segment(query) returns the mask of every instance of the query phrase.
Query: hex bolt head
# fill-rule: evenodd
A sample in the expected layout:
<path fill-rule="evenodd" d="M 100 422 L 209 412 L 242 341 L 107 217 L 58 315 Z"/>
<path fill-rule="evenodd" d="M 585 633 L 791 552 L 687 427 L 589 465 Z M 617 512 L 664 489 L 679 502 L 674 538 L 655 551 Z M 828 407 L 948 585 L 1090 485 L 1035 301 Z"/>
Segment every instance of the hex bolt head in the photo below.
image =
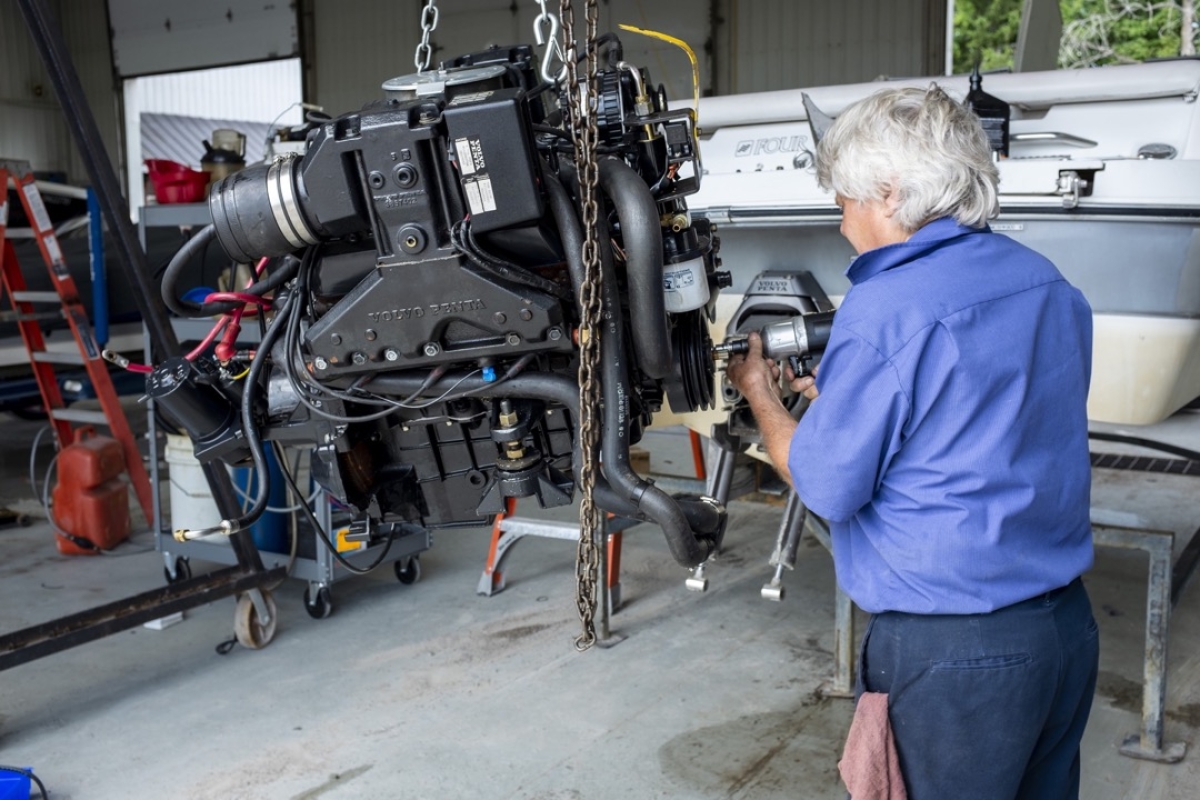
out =
<path fill-rule="evenodd" d="M 384 352 L 384 356 L 387 361 L 392 362 L 397 361 L 400 355 L 398 351 L 394 348 L 387 348 Z"/>
<path fill-rule="evenodd" d="M 514 332 L 515 333 L 508 333 L 506 336 L 506 343 L 511 346 L 516 346 L 521 344 L 522 339 L 518 334 Z"/>
<path fill-rule="evenodd" d="M 426 356 L 431 357 L 437 356 L 441 351 L 440 346 L 434 342 L 429 342 L 424 345 L 423 351 Z"/>
<path fill-rule="evenodd" d="M 561 339 L 563 334 L 561 330 L 555 327 L 556 328 L 550 328 L 547 333 L 548 337 L 551 341 L 557 341 Z"/>
<path fill-rule="evenodd" d="M 319 370 L 324 370 L 328 368 L 328 363 L 325 358 L 321 357 L 317 357 L 314 362 L 314 366 Z"/>
<path fill-rule="evenodd" d="M 354 365 L 360 366 L 364 365 L 368 359 L 364 353 L 360 352 L 354 352 L 352 355 L 352 361 Z"/>

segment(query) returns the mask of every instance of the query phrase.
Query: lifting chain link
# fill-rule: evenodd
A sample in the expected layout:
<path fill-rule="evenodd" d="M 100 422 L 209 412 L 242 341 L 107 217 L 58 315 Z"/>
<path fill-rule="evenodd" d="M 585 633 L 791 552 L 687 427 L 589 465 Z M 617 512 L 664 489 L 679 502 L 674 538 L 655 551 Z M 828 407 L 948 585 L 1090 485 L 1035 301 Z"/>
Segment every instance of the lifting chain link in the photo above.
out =
<path fill-rule="evenodd" d="M 432 56 L 433 48 L 430 42 L 430 36 L 437 28 L 439 17 L 439 12 L 436 5 L 436 0 L 427 0 L 421 14 L 422 37 L 415 50 L 414 63 L 419 74 L 427 70 Z"/>
<path fill-rule="evenodd" d="M 603 524 L 602 515 L 594 500 L 600 431 L 598 421 L 601 400 L 599 368 L 602 315 L 601 273 L 597 223 L 598 218 L 596 145 L 598 138 L 596 118 L 598 54 L 596 50 L 598 15 L 598 0 L 586 0 L 586 78 L 580 82 L 577 72 L 578 58 L 574 33 L 574 11 L 571 0 L 559 0 L 569 114 L 576 152 L 584 230 L 583 257 L 585 272 L 579 299 L 581 314 L 579 382 L 581 386 L 579 431 L 582 462 L 580 470 L 580 529 L 576 567 L 577 584 L 576 601 L 583 630 L 575 642 L 576 650 L 585 651 L 596 643 L 594 618 L 598 602 L 600 540 Z"/>

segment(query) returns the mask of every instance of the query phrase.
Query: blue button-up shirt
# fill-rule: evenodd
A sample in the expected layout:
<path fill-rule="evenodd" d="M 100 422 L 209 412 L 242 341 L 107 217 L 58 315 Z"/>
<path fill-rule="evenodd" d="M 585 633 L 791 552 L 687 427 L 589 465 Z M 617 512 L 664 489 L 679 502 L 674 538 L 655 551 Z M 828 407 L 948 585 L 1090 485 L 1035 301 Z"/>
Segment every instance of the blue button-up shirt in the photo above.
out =
<path fill-rule="evenodd" d="M 1091 364 L 1092 322 L 1089 305 L 1047 259 L 1007 237 L 942 218 L 924 226 L 907 241 L 863 253 L 846 272 L 852 284 L 839 309 L 816 381 L 820 394 L 802 418 L 791 443 L 789 467 L 797 492 L 810 509 L 830 521 L 837 579 L 849 596 L 867 612 L 985 613 L 1065 585 L 1092 566 L 1093 552 L 1089 520 L 1090 482 L 1086 406 Z"/>

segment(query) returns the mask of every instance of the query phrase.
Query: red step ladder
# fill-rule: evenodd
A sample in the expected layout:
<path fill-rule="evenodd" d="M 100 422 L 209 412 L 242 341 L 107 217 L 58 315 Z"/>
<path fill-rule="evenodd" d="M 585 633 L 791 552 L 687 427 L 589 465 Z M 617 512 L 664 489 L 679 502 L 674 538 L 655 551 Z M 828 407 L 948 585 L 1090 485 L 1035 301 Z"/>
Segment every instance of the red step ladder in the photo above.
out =
<path fill-rule="evenodd" d="M 80 299 L 28 162 L 0 159 L 0 255 L 0 277 L 15 314 L 16 321 L 30 359 L 32 370 L 57 439 L 60 451 L 76 441 L 74 424 L 107 426 L 113 438 L 121 444 L 130 481 L 149 524 L 154 525 L 151 485 L 138 444 L 132 432 Z M 29 291 L 12 244 L 7 238 L 8 216 L 8 186 L 11 179 L 33 230 L 55 291 Z M 54 364 L 82 366 L 86 371 L 102 410 L 98 412 L 68 408 L 63 400 L 55 372 Z M 66 320 L 79 349 L 79 354 L 47 350 L 40 322 L 52 318 Z M 59 306 L 53 311 L 35 312 L 34 304 Z"/>

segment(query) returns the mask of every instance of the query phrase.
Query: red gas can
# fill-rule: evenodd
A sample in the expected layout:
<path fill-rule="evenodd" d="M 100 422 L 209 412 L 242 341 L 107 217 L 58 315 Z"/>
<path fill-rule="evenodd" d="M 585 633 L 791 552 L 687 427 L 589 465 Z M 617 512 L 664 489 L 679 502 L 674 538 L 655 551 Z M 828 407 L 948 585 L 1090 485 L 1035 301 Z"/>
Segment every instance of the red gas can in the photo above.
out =
<path fill-rule="evenodd" d="M 95 547 L 89 547 L 56 533 L 56 545 L 62 554 L 97 554 L 100 549 L 110 549 L 129 536 L 128 486 L 119 478 L 125 469 L 124 453 L 120 443 L 111 437 L 97 435 L 91 428 L 76 430 L 76 441 L 60 453 L 57 465 L 58 482 L 53 491 L 53 514 L 56 525 L 76 539 L 89 541 Z"/>

